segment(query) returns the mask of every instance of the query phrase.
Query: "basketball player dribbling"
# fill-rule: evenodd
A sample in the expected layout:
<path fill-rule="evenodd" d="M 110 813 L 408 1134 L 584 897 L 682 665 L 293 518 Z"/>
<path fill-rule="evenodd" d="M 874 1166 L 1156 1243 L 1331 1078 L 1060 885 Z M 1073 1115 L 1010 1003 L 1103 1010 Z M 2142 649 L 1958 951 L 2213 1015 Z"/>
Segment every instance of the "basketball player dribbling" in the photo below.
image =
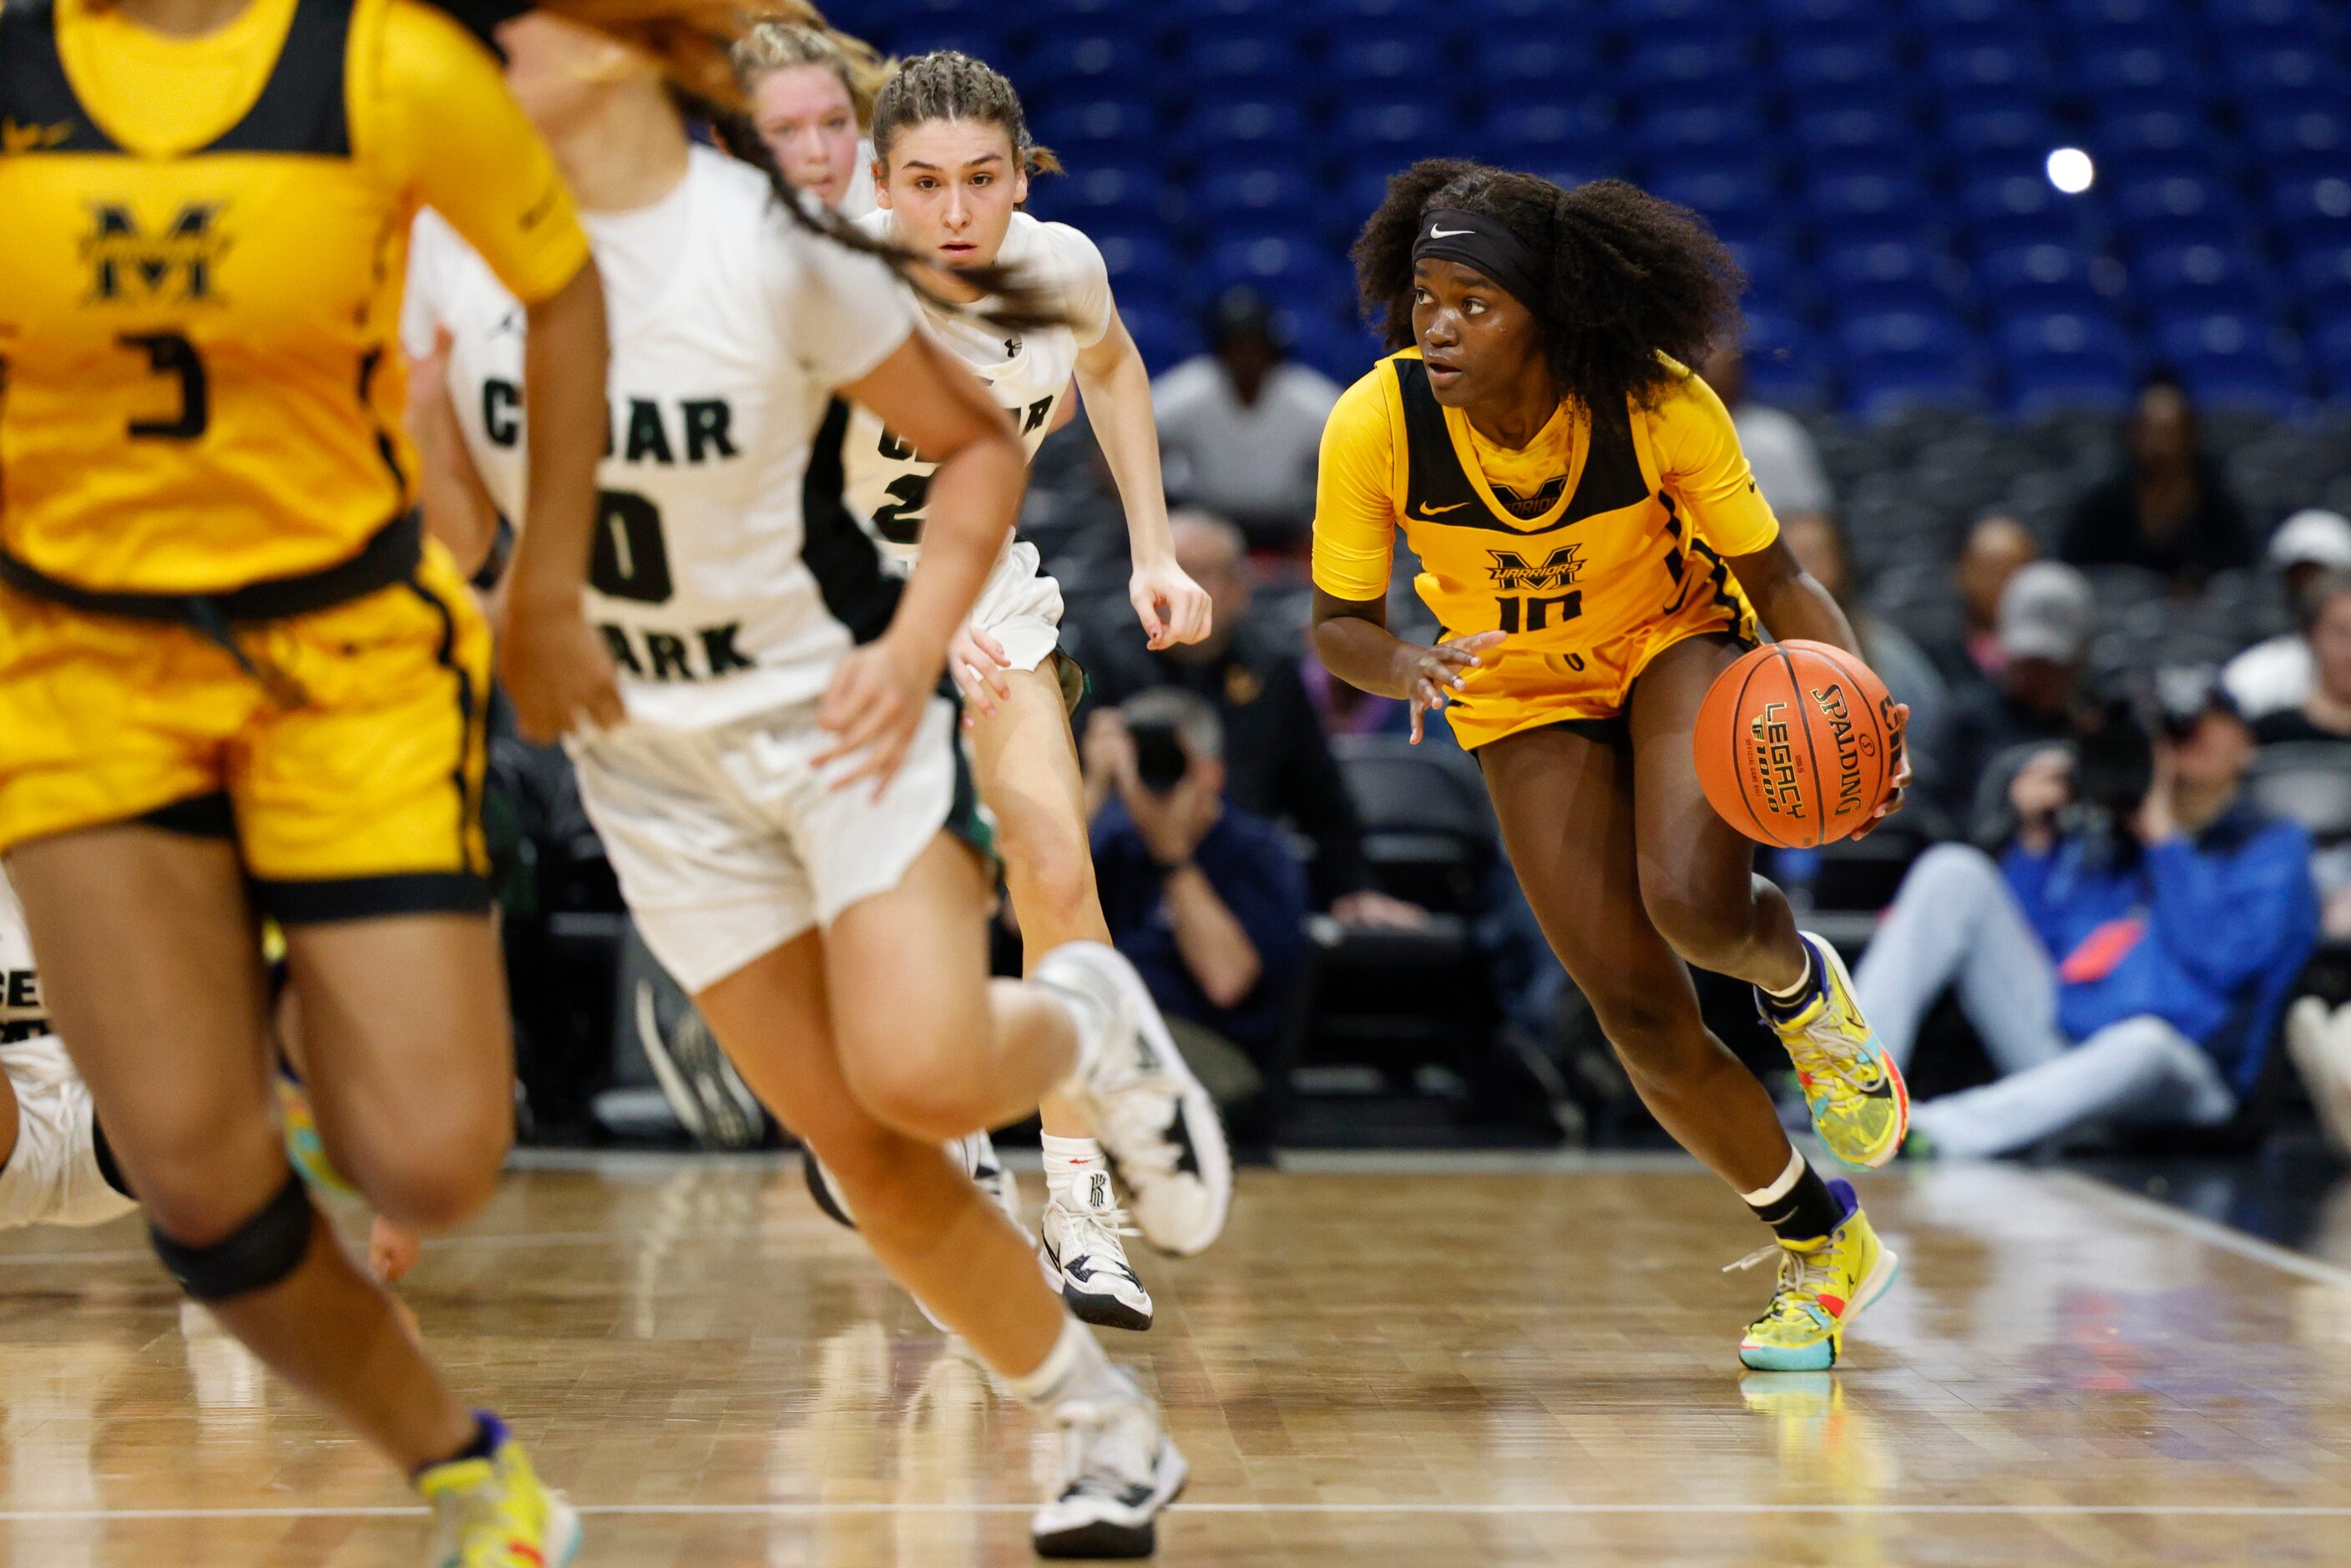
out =
<path fill-rule="evenodd" d="M 1574 189 L 1464 162 L 1436 159 L 1397 175 L 1354 248 L 1362 298 L 1395 351 L 1343 394 L 1324 432 L 1314 536 L 1315 646 L 1331 671 L 1353 686 L 1410 702 L 1415 733 L 1438 707 L 1482 768 L 1511 862 L 1552 948 L 1587 998 L 1645 1103 L 1677 1140 L 1729 1184 L 1778 1238 L 1779 1285 L 1739 1349 L 1749 1367 L 1798 1371 L 1833 1364 L 1847 1324 L 1893 1281 L 1896 1260 L 1879 1244 L 1846 1182 L 1826 1183 L 1789 1144 L 1766 1088 L 1704 1026 L 1685 962 L 1746 978 L 1802 1079 L 1816 1133 L 1846 1163 L 1880 1166 L 1899 1148 L 1907 1112 L 1900 1076 L 1858 1013 L 1843 965 L 1827 943 L 1798 930 L 1786 898 L 1751 871 L 1752 845 L 1719 819 L 1699 790 L 1692 758 L 1692 723 L 1708 688 L 1763 627 L 1853 650 L 1854 633 L 1833 600 L 1796 565 L 1751 479 L 1726 409 L 1687 365 L 1736 320 L 1737 267 L 1698 218 L 1615 181 Z M 1417 588 L 1446 630 L 1435 648 L 1405 643 L 1384 627 L 1394 538 L 1400 527 L 1424 565 Z M 1906 764 L 1876 817 L 1898 806 Z"/>

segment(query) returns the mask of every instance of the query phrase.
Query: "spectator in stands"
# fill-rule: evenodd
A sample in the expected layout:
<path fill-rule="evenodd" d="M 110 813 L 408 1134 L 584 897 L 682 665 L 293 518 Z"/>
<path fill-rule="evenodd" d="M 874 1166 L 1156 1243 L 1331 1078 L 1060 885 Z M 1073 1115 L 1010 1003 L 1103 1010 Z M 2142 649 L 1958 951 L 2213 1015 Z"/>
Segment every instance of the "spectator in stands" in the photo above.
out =
<path fill-rule="evenodd" d="M 1834 508 L 1833 493 L 1814 440 L 1802 422 L 1787 412 L 1747 399 L 1742 352 L 1733 345 L 1718 348 L 1705 361 L 1701 374 L 1728 407 L 1758 489 L 1784 525 L 1813 517 L 1826 517 Z"/>
<path fill-rule="evenodd" d="M 2000 664 L 1995 679 L 1955 693 L 1945 750 L 1941 802 L 1958 822 L 1968 822 L 1976 816 L 1978 785 L 1996 759 L 2021 745 L 2062 739 L 2070 733 L 2092 629 L 2094 605 L 2091 586 L 2079 571 L 2056 562 L 2032 562 L 2013 572 L 2001 593 L 1994 628 Z"/>
<path fill-rule="evenodd" d="M 1942 678 L 1928 657 L 1907 633 L 1868 609 L 1857 593 L 1843 529 L 1827 512 L 1811 512 L 1782 518 L 1782 534 L 1801 567 L 1813 576 L 1845 612 L 1858 636 L 1862 656 L 1896 700 L 1911 707 L 1905 737 L 1922 790 L 1934 790 L 1934 767 L 1941 757 L 1948 721 L 1949 693 Z"/>
<path fill-rule="evenodd" d="M 1938 845 L 1915 864 L 1857 971 L 1857 995 L 1888 1051 L 1907 1061 L 1921 1019 L 1938 994 L 1950 986 L 1999 1072 L 1997 1082 L 1913 1107 L 1912 1152 L 1981 1156 L 2013 1151 L 2095 1119 L 2206 1127 L 2228 1121 L 2257 1082 L 2287 992 L 2312 952 L 2319 917 L 2310 872 L 2312 840 L 2300 826 L 2264 821 L 2239 795 L 2254 742 L 2230 699 L 2208 672 L 2192 702 L 2168 709 L 2158 738 L 2120 721 L 2071 747 L 2053 747 L 2020 768 L 2008 789 L 2020 827 L 1996 860 L 1970 845 Z"/>
<path fill-rule="evenodd" d="M 1293 829 L 1313 844 L 1309 885 L 1313 904 L 1351 924 L 1408 927 L 1426 922 L 1426 912 L 1373 889 L 1364 852 L 1362 824 L 1301 676 L 1294 633 L 1259 623 L 1249 615 L 1255 583 L 1240 531 L 1229 521 L 1198 510 L 1181 509 L 1170 518 L 1177 560 L 1212 597 L 1215 627 L 1204 642 L 1153 653 L 1131 634 L 1085 638 L 1084 657 L 1098 703 L 1118 708 L 1142 691 L 1170 685 L 1191 692 L 1215 707 L 1227 735 L 1227 795 L 1236 805 Z M 1111 719 L 1098 711 L 1087 727 L 1090 743 L 1106 731 Z M 1108 786 L 1092 776 L 1089 787 L 1098 792 Z"/>
<path fill-rule="evenodd" d="M 2283 591 L 2299 629 L 2247 648 L 2228 664 L 2223 678 L 2242 713 L 2257 724 L 2270 714 L 2300 706 L 2310 691 L 2313 667 L 2310 640 L 2315 602 L 2308 592 L 2321 574 L 2351 570 L 2351 520 L 2331 511 L 2309 507 L 2288 517 L 2273 537 L 2266 552 L 2269 564 L 2278 572 Z"/>
<path fill-rule="evenodd" d="M 1287 359 L 1271 308 L 1254 290 L 1239 287 L 1219 298 L 1207 322 L 1212 353 L 1184 361 L 1159 376 L 1151 390 L 1170 492 L 1238 520 L 1259 548 L 1286 550 L 1298 549 L 1311 528 L 1322 427 L 1342 389 L 1313 369 Z"/>
<path fill-rule="evenodd" d="M 1931 650 L 1951 692 L 1999 678 L 2007 662 L 1997 635 L 1998 609 L 2004 589 L 2017 571 L 2039 557 L 2039 546 L 2031 529 L 2012 516 L 1994 511 L 1981 517 L 1970 530 L 1954 569 L 1954 582 L 1964 615 L 1961 632 L 1956 643 Z"/>
<path fill-rule="evenodd" d="M 1117 721 L 1089 730 L 1089 768 L 1110 786 L 1093 824 L 1092 845 L 1102 906 L 1116 946 L 1135 964 L 1165 1013 L 1229 1040 L 1260 1065 L 1270 1061 L 1302 967 L 1306 873 L 1278 828 L 1225 799 L 1224 728 L 1211 705 L 1190 693 L 1164 688 L 1134 696 Z"/>
<path fill-rule="evenodd" d="M 2180 382 L 2159 373 L 2145 382 L 2126 428 L 2126 461 L 2123 473 L 2092 489 L 2077 503 L 2064 536 L 2060 558 L 2074 566 L 2133 566 L 2153 570 L 2179 591 L 2193 591 L 2213 573 L 2251 564 L 2252 543 L 2243 515 L 2215 462 L 2203 449 L 2195 413 Z"/>
<path fill-rule="evenodd" d="M 2325 571 L 2308 585 L 2304 593 L 2306 632 L 2304 640 L 2311 671 L 2303 697 L 2297 705 L 2268 713 L 2253 720 L 2252 730 L 2260 744 L 2304 741 L 2351 741 L 2351 570 Z"/>

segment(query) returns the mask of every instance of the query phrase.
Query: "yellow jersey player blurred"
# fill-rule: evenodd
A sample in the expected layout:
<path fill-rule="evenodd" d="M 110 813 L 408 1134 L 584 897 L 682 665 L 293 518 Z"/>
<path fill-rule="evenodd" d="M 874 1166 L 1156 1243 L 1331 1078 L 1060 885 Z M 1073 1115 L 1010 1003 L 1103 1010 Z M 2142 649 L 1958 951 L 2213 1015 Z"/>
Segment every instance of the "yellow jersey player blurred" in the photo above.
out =
<path fill-rule="evenodd" d="M 1314 528 L 1315 645 L 1333 674 L 1362 689 L 1410 701 L 1416 741 L 1428 709 L 1440 707 L 1481 767 L 1510 862 L 1554 952 L 1587 998 L 1645 1102 L 1672 1135 L 1729 1184 L 1779 1238 L 1780 1288 L 1739 1349 L 1743 1364 L 1762 1370 L 1826 1369 L 1852 1320 L 1893 1281 L 1896 1260 L 1879 1247 L 1847 1184 L 1824 1182 L 1790 1145 L 1764 1086 L 1705 1027 L 1685 962 L 1745 978 L 1797 1067 L 1823 1143 L 1852 1165 L 1879 1166 L 1896 1154 L 1907 1115 L 1901 1079 L 1860 1014 L 1834 949 L 1798 929 L 1785 896 L 1752 872 L 1752 845 L 1714 814 L 1697 785 L 1691 737 L 1699 701 L 1760 631 L 1855 646 L 1843 613 L 1782 543 L 1719 399 L 1687 368 L 1736 318 L 1737 267 L 1698 219 L 1617 181 L 1565 189 L 1534 176 L 1437 159 L 1397 175 L 1354 248 L 1363 299 L 1396 351 L 1342 396 L 1324 431 Z M 1416 587 L 1443 626 L 1434 648 L 1401 641 L 1384 625 L 1391 562 L 1399 528 L 1421 560 Z M 1897 807 L 1906 768 L 1878 816 Z"/>
<path fill-rule="evenodd" d="M 0 848 L 28 918 L 49 1004 L 168 1268 L 235 1335 L 411 1473 L 436 1512 L 432 1563 L 481 1568 L 570 1562 L 580 1528 L 497 1421 L 455 1400 L 381 1292 L 328 1236 L 274 1129 L 257 911 L 284 926 L 319 1129 L 337 1165 L 385 1217 L 428 1228 L 460 1221 L 487 1199 L 510 1134 L 510 1049 L 477 821 L 491 637 L 445 555 L 419 538 L 395 334 L 410 220 L 429 204 L 487 258 L 528 315 L 532 492 L 505 663 L 518 709 L 542 729 L 619 716 L 611 668 L 560 558 L 585 557 L 603 426 L 603 303 L 568 193 L 485 47 L 455 21 L 412 0 L 32 0 L 0 12 Z M 662 46 L 695 85 L 728 84 L 726 26 L 697 23 L 688 0 L 595 0 L 601 26 Z"/>

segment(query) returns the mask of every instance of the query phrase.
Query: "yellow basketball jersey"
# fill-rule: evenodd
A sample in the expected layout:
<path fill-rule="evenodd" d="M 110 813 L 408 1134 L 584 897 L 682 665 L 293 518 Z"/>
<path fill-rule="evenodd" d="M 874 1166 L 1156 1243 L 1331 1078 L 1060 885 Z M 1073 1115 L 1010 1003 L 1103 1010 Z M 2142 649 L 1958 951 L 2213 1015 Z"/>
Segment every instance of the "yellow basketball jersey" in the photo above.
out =
<path fill-rule="evenodd" d="M 1472 746 L 1543 723 L 1614 716 L 1648 660 L 1676 640 L 1715 632 L 1751 641 L 1756 619 L 1725 559 L 1767 548 L 1779 524 L 1754 486 L 1727 411 L 1701 379 L 1681 369 L 1649 407 L 1630 402 L 1589 413 L 1567 406 L 1523 453 L 1499 452 L 1482 441 L 1461 411 L 1437 402 L 1416 348 L 1389 357 L 1343 393 L 1324 429 L 1314 530 L 1313 581 L 1328 594 L 1361 602 L 1385 596 L 1398 527 L 1421 563 L 1415 587 L 1450 638 L 1499 630 L 1507 641 L 1488 654 L 1447 714 L 1463 744 Z"/>
<path fill-rule="evenodd" d="M 402 427 L 405 388 L 396 336 L 409 223 L 421 204 L 440 209 L 525 301 L 548 298 L 586 263 L 586 242 L 548 152 L 509 98 L 490 55 L 446 16 L 409 0 L 255 0 L 228 26 L 196 39 L 160 36 L 97 0 L 39 0 L 0 9 L 0 549 L 22 570 L 91 594 L 209 594 L 319 572 L 349 560 L 413 507 L 413 457 Z"/>

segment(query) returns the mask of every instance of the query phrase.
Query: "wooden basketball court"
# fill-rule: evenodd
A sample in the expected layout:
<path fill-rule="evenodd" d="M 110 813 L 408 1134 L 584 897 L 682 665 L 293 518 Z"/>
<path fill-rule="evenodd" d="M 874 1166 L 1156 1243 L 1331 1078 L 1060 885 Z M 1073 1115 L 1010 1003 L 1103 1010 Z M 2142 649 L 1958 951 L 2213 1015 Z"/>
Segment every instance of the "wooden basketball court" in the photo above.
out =
<path fill-rule="evenodd" d="M 1740 1377 L 1732 1348 L 1771 1286 L 1765 1270 L 1719 1272 L 1762 1238 L 1715 1183 L 1679 1159 L 1564 1160 L 1416 1169 L 1392 1157 L 1352 1167 L 1246 1173 L 1231 1232 L 1207 1259 L 1142 1261 L 1160 1317 L 1151 1334 L 1105 1336 L 1157 1389 L 1194 1468 L 1190 1492 L 1161 1526 L 1165 1564 L 1531 1564 L 2335 1563 L 2351 1531 L 2351 1275 L 2074 1177 L 2011 1167 L 1949 1167 L 1868 1180 L 1863 1192 L 1906 1277 L 1858 1329 L 1836 1374 Z M 632 1158 L 532 1165 L 466 1234 L 431 1245 L 405 1292 L 461 1388 L 503 1411 L 589 1517 L 587 1563 L 644 1567 L 1019 1564 L 1050 1437 L 935 1333 L 808 1199 L 794 1163 Z M 417 1564 L 422 1517 L 380 1463 L 270 1382 L 232 1341 L 182 1333 L 178 1305 L 132 1221 L 92 1232 L 22 1231 L 0 1243 L 0 1561 L 30 1568 Z"/>

